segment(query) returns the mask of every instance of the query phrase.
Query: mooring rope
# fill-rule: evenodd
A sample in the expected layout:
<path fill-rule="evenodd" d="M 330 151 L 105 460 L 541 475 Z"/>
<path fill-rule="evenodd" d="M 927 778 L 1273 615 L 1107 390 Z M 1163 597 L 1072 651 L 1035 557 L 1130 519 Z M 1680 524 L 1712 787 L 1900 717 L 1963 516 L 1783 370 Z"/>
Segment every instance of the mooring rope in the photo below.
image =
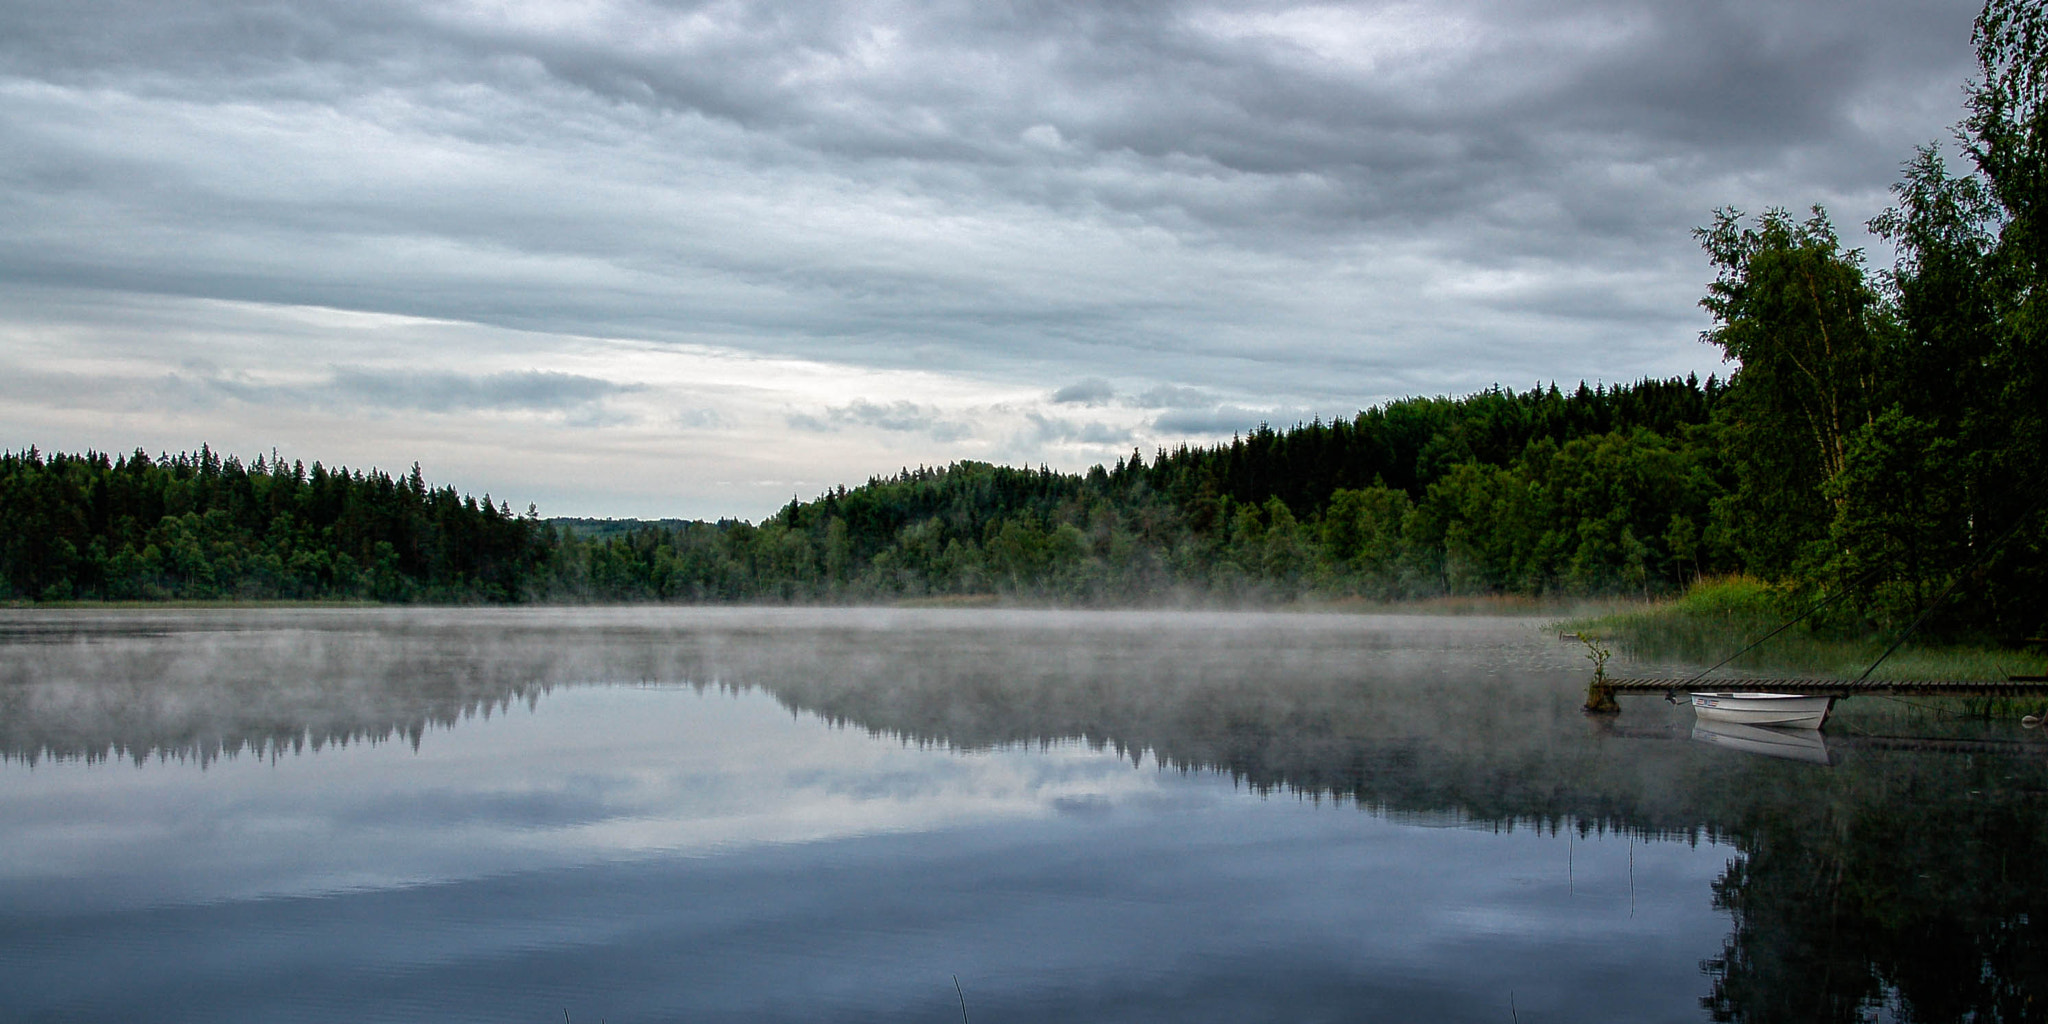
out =
<path fill-rule="evenodd" d="M 1855 588 L 1870 580 L 1881 571 L 1881 567 L 1872 569 L 1847 587 L 1842 588 L 1833 595 L 1815 604 L 1796 617 L 1780 625 L 1754 642 L 1683 682 L 1680 686 L 1688 686 L 1699 681 L 1712 672 L 1726 665 L 1818 611 L 1854 592 Z"/>

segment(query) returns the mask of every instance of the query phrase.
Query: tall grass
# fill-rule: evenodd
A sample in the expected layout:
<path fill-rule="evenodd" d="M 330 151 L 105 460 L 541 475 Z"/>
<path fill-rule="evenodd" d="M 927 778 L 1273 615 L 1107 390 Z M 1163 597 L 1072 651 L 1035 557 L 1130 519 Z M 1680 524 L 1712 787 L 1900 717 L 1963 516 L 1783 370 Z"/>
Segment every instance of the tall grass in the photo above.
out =
<path fill-rule="evenodd" d="M 1703 667 L 1721 660 L 1806 610 L 1815 599 L 1747 576 L 1734 576 L 1699 580 L 1680 598 L 1648 607 L 1561 623 L 1562 628 L 1609 638 L 1633 659 L 1692 662 Z M 1860 676 L 1896 638 L 1894 634 L 1856 631 L 1836 617 L 1817 628 L 1809 622 L 1796 625 L 1732 662 L 1727 668 L 1741 672 L 1848 678 Z M 1872 679 L 1909 680 L 2003 681 L 2010 675 L 2048 675 L 2048 652 L 1984 646 L 1918 644 L 1909 642 L 1880 664 Z"/>

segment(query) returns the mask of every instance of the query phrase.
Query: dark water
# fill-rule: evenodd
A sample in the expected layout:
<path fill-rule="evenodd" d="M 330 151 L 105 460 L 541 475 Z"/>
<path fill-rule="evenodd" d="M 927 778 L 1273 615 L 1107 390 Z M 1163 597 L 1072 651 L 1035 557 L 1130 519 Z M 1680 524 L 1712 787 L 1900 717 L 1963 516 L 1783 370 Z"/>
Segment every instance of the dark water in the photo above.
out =
<path fill-rule="evenodd" d="M 0 1019 L 14 1021 L 597 1021 L 957 1021 L 1038 1021 L 2040 1020 L 2048 1015 L 2048 746 L 2018 725 L 1974 723 L 1859 698 L 1822 743 L 1694 736 L 1690 713 L 1638 697 L 1611 723 L 1579 714 L 1587 663 L 1531 620 L 1351 616 L 588 610 L 0 614 Z"/>

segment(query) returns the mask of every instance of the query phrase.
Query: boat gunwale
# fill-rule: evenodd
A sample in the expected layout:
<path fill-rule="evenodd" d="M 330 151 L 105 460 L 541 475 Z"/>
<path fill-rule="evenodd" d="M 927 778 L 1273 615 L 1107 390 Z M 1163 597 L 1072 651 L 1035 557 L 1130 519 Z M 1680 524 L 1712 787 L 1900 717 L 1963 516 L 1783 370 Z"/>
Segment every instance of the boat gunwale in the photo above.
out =
<path fill-rule="evenodd" d="M 1779 693 L 1755 691 L 1716 691 L 1710 692 L 1688 692 L 1695 698 L 1745 699 L 1762 699 L 1769 700 L 1792 699 L 1832 699 L 1838 695 L 1821 693 Z"/>

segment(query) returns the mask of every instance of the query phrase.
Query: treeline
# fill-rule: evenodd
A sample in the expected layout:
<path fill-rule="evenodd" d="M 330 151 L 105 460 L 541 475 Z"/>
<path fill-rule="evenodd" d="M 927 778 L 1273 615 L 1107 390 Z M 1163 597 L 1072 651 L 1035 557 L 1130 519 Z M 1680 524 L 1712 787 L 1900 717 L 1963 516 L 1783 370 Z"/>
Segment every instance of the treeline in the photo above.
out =
<path fill-rule="evenodd" d="M 1352 594 L 1391 598 L 1445 593 L 1666 590 L 1721 564 L 1705 532 L 1721 485 L 1696 435 L 1726 390 L 1717 381 L 1673 380 L 1610 388 L 1495 390 L 1457 400 L 1417 399 L 1391 403 L 1343 421 L 1255 431 L 1226 445 L 1137 454 L 1080 475 L 969 463 L 907 472 L 791 505 L 761 523 L 548 521 L 425 483 L 417 466 L 404 478 L 257 457 L 251 464 L 210 451 L 164 457 L 24 453 L 0 455 L 0 585 L 7 597 L 37 599 L 359 598 L 386 601 L 656 600 L 673 601 L 842 601 L 959 594 L 1102 603 Z"/>
<path fill-rule="evenodd" d="M 910 471 L 793 504 L 761 523 L 548 521 L 425 483 L 417 466 L 406 477 L 202 451 L 174 456 L 16 453 L 0 456 L 0 594 L 17 599 L 361 598 L 388 601 L 667 600 L 855 600 L 992 592 L 1035 599 L 1117 603 L 1204 597 L 1288 598 L 1312 592 L 1390 597 L 1493 591 L 1668 589 L 1715 563 L 1700 538 L 1718 485 L 1689 433 L 1706 426 L 1725 389 L 1717 381 L 1667 380 L 1616 388 L 1496 390 L 1460 399 L 1405 399 L 1335 422 L 1256 431 L 1221 447 L 1182 447 L 1075 474 L 968 463 Z"/>
<path fill-rule="evenodd" d="M 115 460 L 98 453 L 44 456 L 34 449 L 0 456 L 0 596 L 42 600 L 267 599 L 357 598 L 384 601 L 514 601 L 532 596 L 534 582 L 548 566 L 551 546 L 533 515 L 515 516 L 506 506 L 426 485 L 417 466 L 404 478 L 260 458 L 249 465 L 204 448 L 200 452 L 153 459 L 140 451 Z"/>
<path fill-rule="evenodd" d="M 35 599 L 354 599 L 455 602 L 576 601 L 847 602 L 973 594 L 1079 604 L 1289 600 L 1304 597 L 1397 599 L 1459 594 L 1666 594 L 1703 575 L 1762 568 L 1743 519 L 1737 388 L 1688 378 L 1606 387 L 1497 389 L 1455 400 L 1410 398 L 1341 421 L 1255 431 L 1224 445 L 1163 450 L 1078 474 L 969 463 L 907 471 L 791 504 L 762 522 L 549 520 L 425 483 L 417 466 L 404 478 L 259 458 L 248 464 L 210 451 L 166 457 L 23 453 L 0 456 L 0 596 Z"/>
<path fill-rule="evenodd" d="M 1495 390 L 1457 400 L 1417 399 L 1391 403 L 1344 421 L 1256 431 L 1227 445 L 1138 454 L 1081 475 L 969 463 L 907 472 L 791 505 L 761 523 L 546 521 L 409 477 L 200 453 L 172 457 L 15 454 L 0 457 L 0 581 L 17 599 L 360 598 L 393 601 L 648 600 L 681 601 L 840 601 L 983 594 L 1094 603 L 1357 594 L 1387 598 L 1453 593 L 1663 591 L 1728 562 L 1711 533 L 1712 501 L 1726 489 L 1700 435 L 1726 389 L 1715 381 L 1673 380 L 1610 388 Z"/>
<path fill-rule="evenodd" d="M 1414 399 L 1387 404 L 1349 419 L 1279 431 L 1264 427 L 1227 445 L 1159 451 L 1149 463 L 1139 453 L 1079 476 L 970 464 L 905 473 L 785 508 L 760 528 L 773 543 L 796 553 L 822 551 L 820 586 L 860 593 L 1018 593 L 1080 601 L 1125 602 L 1160 594 L 1287 599 L 1309 593 L 1397 598 L 1452 593 L 1668 589 L 1699 571 L 1700 534 L 1714 490 L 1713 471 L 1681 437 L 1707 424 L 1721 385 L 1692 381 L 1648 381 L 1625 388 L 1494 390 L 1458 400 Z"/>
<path fill-rule="evenodd" d="M 1697 234 L 1718 274 L 1702 304 L 1715 318 L 1704 338 L 1739 367 L 1728 380 L 1649 380 L 1617 387 L 1545 387 L 1393 402 L 1335 422 L 1256 430 L 1225 445 L 1168 449 L 1075 474 L 968 463 L 909 471 L 792 504 L 760 523 L 542 521 L 420 479 L 198 455 L 0 456 L 0 596 L 16 598 L 357 597 L 385 600 L 857 601 L 961 594 L 1087 603 L 1485 594 L 1666 593 L 1704 575 L 1744 572 L 1777 584 L 1793 604 L 1824 593 L 1848 597 L 1830 613 L 1845 625 L 1896 625 L 1929 615 L 1930 629 L 2011 638 L 2048 633 L 2048 78 L 2048 16 L 2037 1 L 1992 0 L 1976 24 L 1979 70 L 1958 135 L 1973 166 L 1959 175 L 1929 146 L 1906 162 L 1895 205 L 1869 222 L 1899 253 L 1894 267 L 1873 273 L 1818 208 L 1804 220 L 1775 209 L 1753 219 L 1725 209 Z"/>

